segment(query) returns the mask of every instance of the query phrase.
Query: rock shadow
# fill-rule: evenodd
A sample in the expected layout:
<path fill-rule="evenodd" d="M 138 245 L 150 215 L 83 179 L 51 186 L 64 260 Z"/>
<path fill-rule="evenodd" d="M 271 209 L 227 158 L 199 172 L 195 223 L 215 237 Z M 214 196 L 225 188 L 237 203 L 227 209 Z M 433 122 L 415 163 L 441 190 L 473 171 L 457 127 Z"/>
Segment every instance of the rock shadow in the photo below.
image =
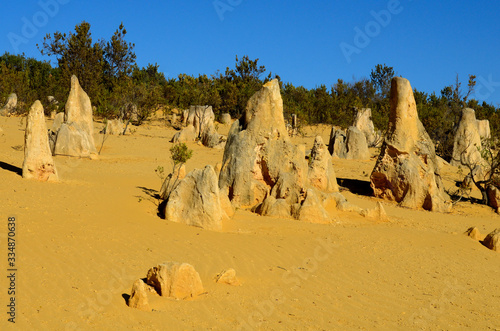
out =
<path fill-rule="evenodd" d="M 22 169 L 13 165 L 0 161 L 0 168 L 1 168 L 5 170 L 10 171 L 20 176 L 22 176 Z"/>
<path fill-rule="evenodd" d="M 373 191 L 370 185 L 370 182 L 368 181 L 359 180 L 346 178 L 337 178 L 337 182 L 339 186 L 345 188 L 350 191 L 350 192 L 358 195 L 369 196 L 373 196 Z"/>

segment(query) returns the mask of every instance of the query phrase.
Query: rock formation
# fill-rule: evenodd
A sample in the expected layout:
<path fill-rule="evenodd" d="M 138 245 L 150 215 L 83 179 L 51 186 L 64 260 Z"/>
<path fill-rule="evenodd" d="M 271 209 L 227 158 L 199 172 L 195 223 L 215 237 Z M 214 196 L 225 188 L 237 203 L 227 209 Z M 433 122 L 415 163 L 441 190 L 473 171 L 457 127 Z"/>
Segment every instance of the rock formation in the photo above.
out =
<path fill-rule="evenodd" d="M 411 86 L 408 80 L 400 77 L 392 78 L 390 99 L 391 107 L 388 131 L 383 143 L 379 157 L 371 175 L 371 186 L 376 197 L 397 201 L 403 206 L 411 208 L 423 208 L 427 210 L 446 212 L 450 210 L 451 206 L 441 180 L 440 171 L 435 153 L 434 145 L 419 119 Z"/>
<path fill-rule="evenodd" d="M 201 142 L 204 146 L 211 148 L 223 148 L 225 143 L 225 137 L 217 133 L 214 123 L 215 116 L 211 106 L 191 106 L 188 110 L 184 110 L 182 123 L 185 127 L 175 134 L 171 141 L 172 143 L 194 141 L 199 138 Z"/>
<path fill-rule="evenodd" d="M 147 274 L 147 284 L 153 286 L 160 296 L 176 298 L 177 299 L 186 299 L 198 296 L 204 292 L 203 286 L 199 275 L 192 265 L 186 263 L 166 262 L 150 269 Z"/>
<path fill-rule="evenodd" d="M 129 298 L 127 303 L 129 307 L 134 308 L 145 311 L 151 311 L 148 301 L 146 286 L 147 286 L 142 279 L 137 279 L 134 283 L 132 287 L 131 294 Z"/>
<path fill-rule="evenodd" d="M 169 194 L 177 187 L 181 180 L 185 178 L 186 174 L 186 171 L 185 164 L 180 165 L 182 166 L 176 168 L 174 172 L 167 175 L 164 181 L 160 190 L 160 198 L 164 200 L 168 198 Z"/>
<path fill-rule="evenodd" d="M 49 138 L 47 134 L 47 128 L 45 122 L 44 111 L 41 102 L 37 100 L 31 107 L 27 119 L 25 134 L 24 159 L 22 167 L 22 174 L 23 178 L 31 178 L 43 181 L 53 181 L 58 179 L 57 172 L 49 145 Z"/>
<path fill-rule="evenodd" d="M 478 128 L 479 135 L 481 139 L 490 139 L 491 137 L 491 132 L 490 127 L 489 120 L 477 120 Z"/>
<path fill-rule="evenodd" d="M 483 239 L 483 244 L 488 248 L 495 251 L 500 251 L 500 228 L 497 228 L 486 236 L 484 240 Z"/>
<path fill-rule="evenodd" d="M 469 237 L 473 239 L 478 241 L 482 239 L 482 237 L 477 227 L 471 227 L 463 234 L 465 234 Z"/>
<path fill-rule="evenodd" d="M 113 120 L 108 120 L 106 121 L 106 125 L 102 132 L 103 133 L 110 135 L 120 135 L 124 134 L 125 127 L 125 123 L 120 119 L 111 119 Z M 127 128 L 127 130 L 126 134 L 129 134 L 130 132 L 129 128 Z"/>
<path fill-rule="evenodd" d="M 295 146 L 291 144 L 285 125 L 283 114 L 283 104 L 277 79 L 265 84 L 262 89 L 253 95 L 248 102 L 243 116 L 232 124 L 224 152 L 222 167 L 219 178 L 219 185 L 222 193 L 227 194 L 234 207 L 254 207 L 262 202 L 269 195 L 276 199 L 287 199 L 289 205 L 298 202 L 302 189 L 306 186 L 308 169 L 305 157 L 305 146 Z"/>
<path fill-rule="evenodd" d="M 216 283 L 226 284 L 228 285 L 237 286 L 242 285 L 236 276 L 236 271 L 233 269 L 226 269 L 228 270 L 224 270 L 219 274 L 217 275 L 215 279 Z"/>
<path fill-rule="evenodd" d="M 321 137 L 317 136 L 315 139 L 313 147 L 311 151 L 308 170 L 308 176 L 310 185 L 324 192 L 337 192 L 339 189 L 336 180 L 336 176 L 333 168 L 331 155 L 329 153 Z"/>
<path fill-rule="evenodd" d="M 192 171 L 183 179 L 176 186 L 171 193 L 164 207 L 164 215 L 167 220 L 177 222 L 210 230 L 221 230 L 223 220 L 228 217 L 221 204 L 219 189 L 217 182 L 217 176 L 212 166 L 208 165 L 203 169 L 196 169 Z"/>
<path fill-rule="evenodd" d="M 481 136 L 480 138 L 478 123 L 476 119 L 474 110 L 470 108 L 466 108 L 462 110 L 462 116 L 455 136 L 454 143 L 453 156 L 450 162 L 451 166 L 468 166 L 480 165 L 483 161 L 480 151 L 481 147 Z"/>
<path fill-rule="evenodd" d="M 6 104 L 0 110 L 0 115 L 5 116 L 9 115 L 10 113 L 14 111 L 17 105 L 17 97 L 16 93 L 11 93 L 8 97 Z"/>
<path fill-rule="evenodd" d="M 352 126 L 348 128 L 346 133 L 342 130 L 332 128 L 332 131 L 330 136 L 329 149 L 334 156 L 345 159 L 369 159 L 370 155 L 367 142 L 364 134 L 355 126 Z"/>
<path fill-rule="evenodd" d="M 92 158 L 97 156 L 93 135 L 93 125 L 92 108 L 90 99 L 80 85 L 76 76 L 72 76 L 71 81 L 71 90 L 65 108 L 64 122 L 58 131 L 54 151 L 54 155 L 61 155 L 85 157 L 90 157 Z"/>
<path fill-rule="evenodd" d="M 231 115 L 228 113 L 223 113 L 221 116 L 221 124 L 226 125 L 231 124 Z"/>
<path fill-rule="evenodd" d="M 247 208 L 264 216 L 291 217 L 306 221 L 329 223 L 331 218 L 323 207 L 323 203 L 329 193 L 338 191 L 330 156 L 321 138 L 317 137 L 311 152 L 310 162 L 308 166 L 305 157 L 305 146 L 292 144 L 288 135 L 283 115 L 283 104 L 277 79 L 267 83 L 256 93 L 249 100 L 245 111 L 241 118 L 236 120 L 231 127 L 225 148 L 222 166 L 219 177 L 219 185 L 222 195 L 227 195 L 233 206 Z"/>
<path fill-rule="evenodd" d="M 372 113 L 370 108 L 362 108 L 357 110 L 355 118 L 353 125 L 355 127 L 364 134 L 367 143 L 369 147 L 373 147 L 373 146 L 377 145 L 378 141 L 379 141 L 379 137 L 375 131 L 374 125 L 371 118 Z"/>

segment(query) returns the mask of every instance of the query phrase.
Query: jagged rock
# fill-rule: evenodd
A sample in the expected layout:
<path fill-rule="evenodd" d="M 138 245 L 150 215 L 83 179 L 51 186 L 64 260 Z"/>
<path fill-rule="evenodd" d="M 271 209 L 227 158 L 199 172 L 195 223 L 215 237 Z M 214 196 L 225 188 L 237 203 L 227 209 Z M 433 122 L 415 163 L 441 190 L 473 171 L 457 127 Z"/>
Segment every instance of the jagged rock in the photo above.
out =
<path fill-rule="evenodd" d="M 166 220 L 177 222 L 210 230 L 221 230 L 223 220 L 227 213 L 222 209 L 219 190 L 217 183 L 217 176 L 212 166 L 208 165 L 203 169 L 196 169 L 189 173 L 172 191 L 169 198 L 166 203 L 164 213 Z"/>
<path fill-rule="evenodd" d="M 160 190 L 160 198 L 164 200 L 168 198 L 169 193 L 173 191 L 178 185 L 182 179 L 184 179 L 186 175 L 186 171 L 185 164 L 182 164 L 180 167 L 176 168 L 174 172 L 169 174 L 165 179 Z"/>
<path fill-rule="evenodd" d="M 312 223 L 321 223 L 326 224 L 330 223 L 332 219 L 328 213 L 323 206 L 319 196 L 316 193 L 314 189 L 308 189 L 306 195 L 305 199 L 302 203 L 299 209 L 296 211 L 295 218 L 301 221 Z"/>
<path fill-rule="evenodd" d="M 483 245 L 484 245 L 488 248 L 495 251 L 500 251 L 500 228 L 498 228 L 493 231 L 487 235 L 483 241 Z"/>
<path fill-rule="evenodd" d="M 17 97 L 16 93 L 12 93 L 8 96 L 6 104 L 0 110 L 0 115 L 5 116 L 9 115 L 10 113 L 14 111 L 17 105 Z"/>
<path fill-rule="evenodd" d="M 371 186 L 376 197 L 397 201 L 403 206 L 411 208 L 423 208 L 427 210 L 446 212 L 450 210 L 451 204 L 442 184 L 438 162 L 436 157 L 434 145 L 419 119 L 411 86 L 408 80 L 400 77 L 394 77 L 391 83 L 391 108 L 388 132 L 381 149 L 381 153 L 371 174 Z"/>
<path fill-rule="evenodd" d="M 95 158 L 97 155 L 93 135 L 93 125 L 92 108 L 90 99 L 80 85 L 76 76 L 73 75 L 71 79 L 71 90 L 65 108 L 64 122 L 61 126 L 58 132 L 54 149 L 54 154 L 59 155 L 63 155 Z"/>
<path fill-rule="evenodd" d="M 496 186 L 499 182 L 498 178 L 494 178 L 495 182 L 495 183 L 488 185 L 486 189 L 487 201 L 489 206 L 493 208 L 499 213 L 500 209 L 500 189 Z"/>
<path fill-rule="evenodd" d="M 186 299 L 198 296 L 204 292 L 203 286 L 199 275 L 192 265 L 186 263 L 166 262 L 150 269 L 147 274 L 147 284 L 152 285 L 160 296 L 176 298 L 177 299 Z"/>
<path fill-rule="evenodd" d="M 224 151 L 223 163 L 219 179 L 219 186 L 222 192 L 228 195 L 234 207 L 254 207 L 263 202 L 269 194 L 276 199 L 287 199 L 289 204 L 297 203 L 302 189 L 306 186 L 308 169 L 305 157 L 305 146 L 296 146 L 291 144 L 287 131 L 283 115 L 283 106 L 278 81 L 274 80 L 265 84 L 262 89 L 253 95 L 248 102 L 243 116 L 232 124 Z"/>
<path fill-rule="evenodd" d="M 331 134 L 330 132 L 329 144 L 328 149 L 330 154 L 335 157 L 340 157 L 340 155 L 345 155 L 346 153 L 345 148 L 346 150 L 346 134 L 345 130 L 339 129 L 332 127 Z"/>
<path fill-rule="evenodd" d="M 207 124 L 202 133 L 201 137 L 201 141 L 204 146 L 211 148 L 222 149 L 225 145 L 225 141 L 224 136 L 218 134 L 214 126 L 213 122 L 208 124 Z"/>
<path fill-rule="evenodd" d="M 346 145 L 345 152 L 345 157 L 343 158 L 350 159 L 369 159 L 370 155 L 367 142 L 365 136 L 358 128 L 352 126 L 347 129 Z"/>
<path fill-rule="evenodd" d="M 52 132 L 57 133 L 59 130 L 61 126 L 64 121 L 64 112 L 60 112 L 55 115 L 53 123 L 51 129 Z"/>
<path fill-rule="evenodd" d="M 237 279 L 235 270 L 231 268 L 231 269 L 224 270 L 219 274 L 217 275 L 215 279 L 216 283 L 220 283 L 235 286 L 240 286 L 241 284 L 239 280 Z"/>
<path fill-rule="evenodd" d="M 478 128 L 478 132 L 481 139 L 490 139 L 491 137 L 491 133 L 489 120 L 477 120 Z"/>
<path fill-rule="evenodd" d="M 147 292 L 146 285 L 142 279 L 137 279 L 134 283 L 132 287 L 131 294 L 129 298 L 127 303 L 129 307 L 134 308 L 145 311 L 150 311 L 151 309 L 148 302 Z"/>
<path fill-rule="evenodd" d="M 479 240 L 478 241 L 482 239 L 482 237 L 479 231 L 476 227 L 470 227 L 465 233 L 467 236 L 475 240 Z"/>
<path fill-rule="evenodd" d="M 466 165 L 473 166 L 482 164 L 483 162 L 480 151 L 481 147 L 481 139 L 479 133 L 478 123 L 476 119 L 474 110 L 470 108 L 466 108 L 462 110 L 462 116 L 455 136 L 454 143 L 453 156 L 450 162 L 451 166 L 457 166 Z"/>
<path fill-rule="evenodd" d="M 339 190 L 336 179 L 335 172 L 333 168 L 331 155 L 329 153 L 325 144 L 320 136 L 316 136 L 313 147 L 311 151 L 310 160 L 309 159 L 308 177 L 310 185 L 324 192 L 335 192 Z"/>
<path fill-rule="evenodd" d="M 371 117 L 372 113 L 370 108 L 363 108 L 357 109 L 356 116 L 353 125 L 355 127 L 364 134 L 367 144 L 371 147 L 375 146 L 378 142 L 379 138 L 375 130 L 373 122 Z"/>
<path fill-rule="evenodd" d="M 58 176 L 50 148 L 45 121 L 44 112 L 41 102 L 37 100 L 31 107 L 27 119 L 25 134 L 24 161 L 22 167 L 22 178 L 35 179 L 42 181 L 54 181 L 58 179 Z"/>
<path fill-rule="evenodd" d="M 196 139 L 196 133 L 195 129 L 193 125 L 189 125 L 185 128 L 184 128 L 175 134 L 172 139 L 171 142 L 176 143 L 181 143 L 193 141 Z"/>
<path fill-rule="evenodd" d="M 124 134 L 125 127 L 125 123 L 123 123 L 123 121 L 119 119 L 115 119 L 113 120 L 107 120 L 106 122 L 106 126 L 103 130 L 102 133 L 104 133 L 110 135 L 120 135 Z M 130 132 L 129 128 L 127 128 L 126 134 L 129 134 Z"/>
<path fill-rule="evenodd" d="M 231 124 L 231 115 L 228 113 L 223 113 L 221 116 L 221 123 L 225 125 L 230 124 Z"/>
<path fill-rule="evenodd" d="M 377 202 L 376 207 L 372 209 L 367 209 L 362 211 L 361 214 L 362 215 L 366 217 L 375 219 L 379 221 L 387 221 L 388 217 L 383 206 L 381 202 Z"/>
<path fill-rule="evenodd" d="M 333 128 L 330 136 L 329 149 L 332 155 L 343 159 L 369 159 L 370 156 L 365 136 L 358 128 L 352 126 L 347 129 L 346 133 L 342 130 Z"/>

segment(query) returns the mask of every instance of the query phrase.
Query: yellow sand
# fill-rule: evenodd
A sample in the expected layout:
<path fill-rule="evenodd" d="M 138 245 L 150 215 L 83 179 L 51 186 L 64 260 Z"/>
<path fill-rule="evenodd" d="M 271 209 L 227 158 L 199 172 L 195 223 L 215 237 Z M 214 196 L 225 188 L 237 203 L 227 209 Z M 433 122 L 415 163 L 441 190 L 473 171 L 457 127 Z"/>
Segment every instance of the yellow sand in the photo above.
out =
<path fill-rule="evenodd" d="M 23 145 L 25 123 L 19 118 L 0 117 L 0 127 L 5 131 L 0 136 L 0 257 L 2 272 L 0 282 L 1 330 L 14 329 L 7 321 L 7 216 L 15 216 L 17 221 L 17 328 L 24 330 L 229 330 L 240 329 L 284 330 L 378 329 L 393 330 L 420 329 L 500 329 L 500 255 L 462 234 L 468 227 L 475 226 L 485 235 L 500 225 L 500 217 L 491 208 L 464 201 L 457 204 L 452 213 L 446 214 L 400 208 L 395 203 L 383 202 L 390 222 L 379 222 L 351 213 L 336 213 L 336 222 L 327 225 L 303 223 L 295 220 L 262 217 L 240 209 L 222 232 L 214 232 L 165 221 L 156 216 L 158 201 L 153 197 L 162 184 L 154 171 L 159 165 L 171 170 L 169 142 L 175 131 L 162 122 L 150 123 L 137 128 L 132 136 L 111 136 L 105 141 L 99 161 L 55 156 L 60 179 L 59 183 L 42 183 L 21 178 L 19 173 L 23 160 L 23 151 L 12 148 Z M 136 279 L 145 277 L 148 269 L 167 260 L 192 264 L 199 273 L 207 293 L 192 301 L 178 301 L 149 295 L 152 313 L 128 308 L 124 299 Z M 366 161 L 334 160 L 335 174 L 355 191 L 366 189 L 375 158 Z M 223 152 L 190 143 L 194 153 L 186 165 L 187 171 L 222 161 Z M 221 270 L 234 268 L 243 286 L 216 285 L 214 278 Z M 305 128 L 306 137 L 293 138 L 311 148 L 316 133 L 328 142 L 329 126 Z M 364 208 L 373 208 L 378 200 L 372 197 L 342 191 L 349 201 Z M 459 177 L 456 168 L 447 166 L 443 171 L 446 187 L 450 188 Z M 102 124 L 95 123 L 95 141 L 100 149 Z M 219 125 L 219 132 L 227 132 L 230 127 Z"/>

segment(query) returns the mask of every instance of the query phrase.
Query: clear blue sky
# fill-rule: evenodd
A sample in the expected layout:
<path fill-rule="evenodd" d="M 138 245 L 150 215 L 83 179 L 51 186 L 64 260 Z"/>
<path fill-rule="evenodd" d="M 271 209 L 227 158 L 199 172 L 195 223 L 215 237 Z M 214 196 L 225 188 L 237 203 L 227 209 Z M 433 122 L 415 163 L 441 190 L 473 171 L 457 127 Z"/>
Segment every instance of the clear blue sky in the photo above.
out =
<path fill-rule="evenodd" d="M 128 31 L 126 39 L 136 44 L 137 63 L 143 67 L 150 63 L 158 63 L 167 77 L 176 77 L 180 73 L 195 75 L 201 73 L 212 74 L 218 69 L 224 71 L 227 66 L 234 68 L 235 55 L 248 55 L 287 82 L 311 88 L 324 84 L 329 87 L 340 78 L 346 81 L 368 77 L 372 68 L 379 63 L 392 66 L 398 75 L 408 78 L 413 86 L 422 91 L 439 93 L 444 86 L 453 84 L 457 73 L 465 86 L 469 73 L 478 76 L 478 87 L 476 98 L 500 107 L 500 1 L 428 1 L 410 0 L 370 1 L 366 0 L 350 1 L 192 0 L 173 1 L 161 0 L 142 1 L 130 0 L 52 0 L 30 1 L 19 0 L 2 2 L 3 14 L 0 29 L 0 52 L 23 53 L 31 57 L 42 58 L 35 45 L 41 43 L 46 33 L 74 31 L 74 26 L 84 20 L 90 23 L 93 39 L 109 39 L 122 21 Z M 33 23 L 35 30 L 25 27 Z"/>

